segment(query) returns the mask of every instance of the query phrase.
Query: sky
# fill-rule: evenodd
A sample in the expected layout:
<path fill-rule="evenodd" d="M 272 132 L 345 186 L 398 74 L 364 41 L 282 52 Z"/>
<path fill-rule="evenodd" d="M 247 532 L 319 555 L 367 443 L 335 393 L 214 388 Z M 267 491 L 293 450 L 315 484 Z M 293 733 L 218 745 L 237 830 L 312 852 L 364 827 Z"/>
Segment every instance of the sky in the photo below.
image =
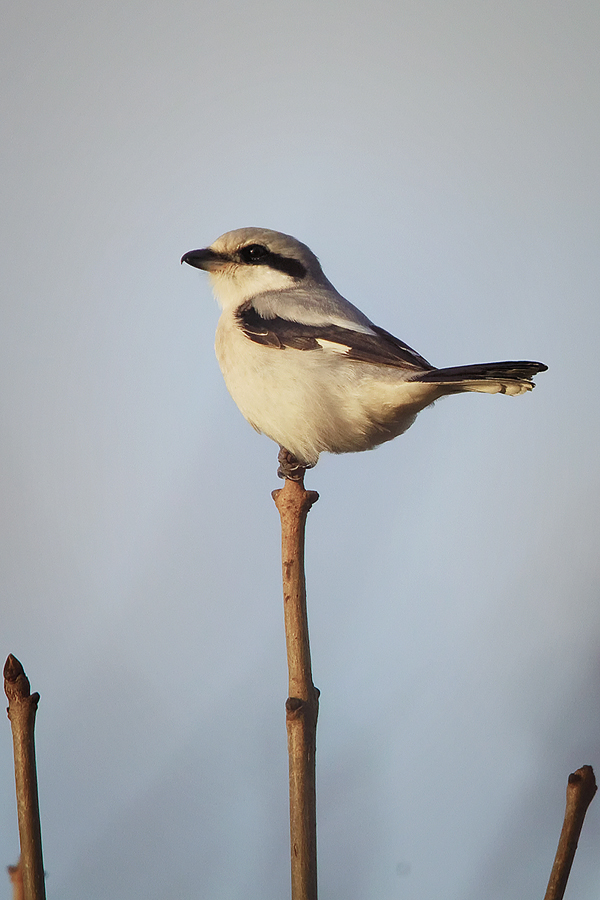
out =
<path fill-rule="evenodd" d="M 2 301 L 0 311 L 0 496 L 2 505 L 0 655 L 16 654 L 42 698 L 35 727 L 48 900 L 270 899 L 289 895 L 285 703 L 287 686 L 279 562 L 279 520 L 269 492 L 278 486 L 275 445 L 249 428 L 226 391 L 212 350 L 218 310 L 203 273 L 179 265 L 180 256 L 237 227 L 260 226 L 291 233 L 313 248 L 338 291 L 438 366 L 506 359 L 542 359 L 549 367 L 533 393 L 517 398 L 473 394 L 449 398 L 424 411 L 407 434 L 373 452 L 323 458 L 305 481 L 321 494 L 308 519 L 306 559 L 314 680 L 322 692 L 317 740 L 319 883 L 323 898 L 372 900 L 513 900 L 544 895 L 562 821 L 567 774 L 585 763 L 600 769 L 600 603 L 597 349 L 600 299 L 600 7 L 586 0 L 375 0 L 371 2 L 122 0 L 93 5 L 68 0 L 3 4 L 0 63 Z M 589 811 L 566 896 L 591 900 L 600 892 L 600 800 Z M 0 732 L 0 861 L 8 866 L 19 856 L 9 722 Z"/>

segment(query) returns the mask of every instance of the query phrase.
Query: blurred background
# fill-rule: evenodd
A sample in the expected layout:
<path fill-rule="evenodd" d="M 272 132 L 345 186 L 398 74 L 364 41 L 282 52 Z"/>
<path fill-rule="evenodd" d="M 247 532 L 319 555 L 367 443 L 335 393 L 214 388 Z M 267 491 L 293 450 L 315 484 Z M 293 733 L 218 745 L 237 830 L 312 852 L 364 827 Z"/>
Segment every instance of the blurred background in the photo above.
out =
<path fill-rule="evenodd" d="M 306 483 L 322 495 L 308 522 L 307 567 L 314 678 L 322 693 L 318 737 L 319 889 L 329 900 L 481 900 L 543 897 L 560 831 L 567 774 L 586 762 L 600 768 L 600 603 L 598 425 L 600 70 L 600 7 L 588 0 L 402 0 L 395 2 L 122 0 L 93 4 L 24 2 L 3 5 L 1 42 L 2 250 L 0 488 L 2 505 L 0 655 L 16 654 L 42 698 L 36 727 L 48 897 L 69 900 L 188 898 L 267 900 L 288 896 L 287 763 L 284 712 L 287 683 L 281 601 L 275 445 L 246 425 L 226 391 L 212 350 L 218 311 L 204 274 L 179 265 L 180 256 L 235 228 L 254 224 L 291 233 L 312 247 L 338 290 L 438 366 L 506 359 L 539 359 L 550 365 L 534 392 L 518 399 L 476 394 L 450 398 L 425 411 L 406 435 L 372 453 L 323 458 Z M 569 896 L 590 900 L 600 891 L 600 804 L 590 808 L 570 882 Z M 0 864 L 16 863 L 18 852 L 10 728 L 7 721 L 0 731 Z M 11 896 L 6 875 L 0 897 Z"/>

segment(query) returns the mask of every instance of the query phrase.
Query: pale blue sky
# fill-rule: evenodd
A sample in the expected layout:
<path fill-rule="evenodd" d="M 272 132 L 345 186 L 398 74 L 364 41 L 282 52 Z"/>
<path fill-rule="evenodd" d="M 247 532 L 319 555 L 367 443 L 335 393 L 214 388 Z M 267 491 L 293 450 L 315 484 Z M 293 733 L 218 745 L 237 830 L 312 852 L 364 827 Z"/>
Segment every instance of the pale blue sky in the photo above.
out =
<path fill-rule="evenodd" d="M 4 4 L 1 35 L 2 247 L 0 491 L 3 510 L 1 655 L 17 654 L 42 697 L 37 730 L 48 900 L 277 899 L 288 894 L 287 773 L 283 708 L 286 680 L 279 574 L 278 519 L 269 494 L 276 484 L 276 448 L 246 425 L 225 390 L 212 349 L 218 310 L 202 274 L 179 266 L 180 256 L 233 228 L 255 224 L 288 232 L 310 245 L 340 292 L 438 366 L 516 357 L 540 359 L 550 365 L 533 394 L 517 399 L 473 395 L 448 399 L 422 414 L 408 434 L 372 453 L 324 459 L 306 481 L 322 495 L 309 520 L 307 562 L 314 677 L 322 692 L 318 739 L 320 888 L 328 900 L 481 900 L 543 896 L 561 823 L 567 774 L 585 762 L 600 768 L 600 607 L 598 439 L 600 9 L 592 2 L 264 2 L 106 2 L 100 5 L 60 2 Z M 600 889 L 600 805 L 591 807 L 569 887 L 573 898 L 595 900 Z M 0 859 L 11 864 L 18 856 L 9 724 L 0 733 Z"/>

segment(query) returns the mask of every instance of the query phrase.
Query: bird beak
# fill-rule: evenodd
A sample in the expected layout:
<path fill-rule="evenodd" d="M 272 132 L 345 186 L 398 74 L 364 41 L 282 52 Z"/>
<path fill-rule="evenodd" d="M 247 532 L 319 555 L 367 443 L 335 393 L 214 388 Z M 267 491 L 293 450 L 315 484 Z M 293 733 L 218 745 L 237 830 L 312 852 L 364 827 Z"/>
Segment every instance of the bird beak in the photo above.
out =
<path fill-rule="evenodd" d="M 218 269 L 227 261 L 225 257 L 209 248 L 193 250 L 184 254 L 181 259 L 181 264 L 186 263 L 194 267 L 205 270 L 210 272 Z"/>

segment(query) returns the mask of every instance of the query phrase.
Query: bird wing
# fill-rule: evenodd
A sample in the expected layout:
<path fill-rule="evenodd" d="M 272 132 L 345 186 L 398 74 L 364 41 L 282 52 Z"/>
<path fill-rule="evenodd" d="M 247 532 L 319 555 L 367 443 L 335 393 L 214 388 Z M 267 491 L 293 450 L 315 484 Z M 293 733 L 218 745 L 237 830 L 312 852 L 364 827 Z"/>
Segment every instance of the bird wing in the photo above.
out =
<path fill-rule="evenodd" d="M 381 365 L 415 369 L 421 371 L 433 368 L 426 360 L 406 344 L 383 329 L 371 324 L 370 331 L 359 331 L 327 322 L 311 324 L 294 321 L 276 315 L 267 317 L 261 315 L 249 300 L 236 310 L 236 318 L 243 333 L 252 341 L 279 350 L 290 349 L 336 353 L 347 359 Z"/>

